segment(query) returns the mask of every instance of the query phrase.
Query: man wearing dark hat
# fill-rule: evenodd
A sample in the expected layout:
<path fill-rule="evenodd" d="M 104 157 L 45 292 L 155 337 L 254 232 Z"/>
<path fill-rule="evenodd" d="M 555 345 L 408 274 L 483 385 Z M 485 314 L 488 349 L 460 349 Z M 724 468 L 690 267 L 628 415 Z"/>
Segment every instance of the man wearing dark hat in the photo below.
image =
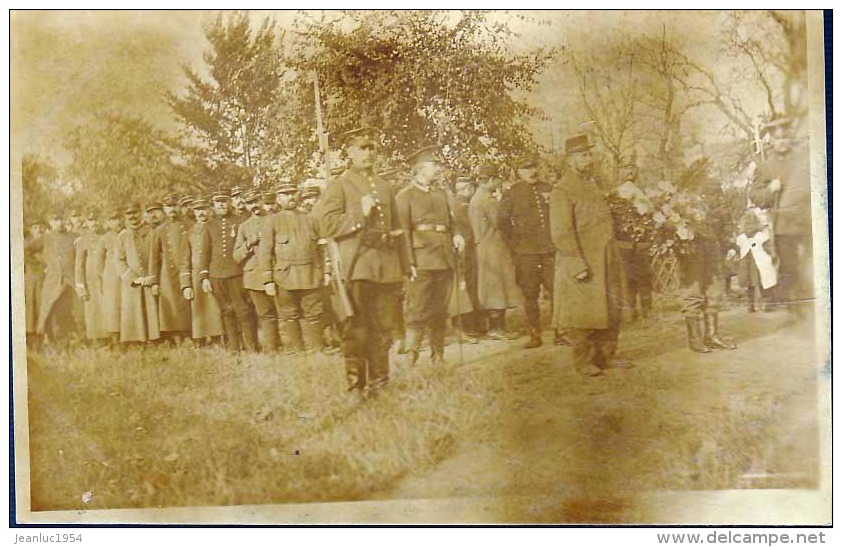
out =
<path fill-rule="evenodd" d="M 813 270 L 811 206 L 811 186 L 810 165 L 807 146 L 795 146 L 791 129 L 792 119 L 781 117 L 773 120 L 763 127 L 763 136 L 769 139 L 770 145 L 766 161 L 759 165 L 749 192 L 749 197 L 754 204 L 769 211 L 773 230 L 773 258 L 778 264 L 779 273 L 777 292 L 778 301 L 800 317 L 805 316 L 815 297 L 813 286 Z"/>
<path fill-rule="evenodd" d="M 74 292 L 75 274 L 75 252 L 74 245 L 75 235 L 67 231 L 67 226 L 63 223 L 60 211 L 56 211 L 48 217 L 49 231 L 39 238 L 30 241 L 25 249 L 26 252 L 41 252 L 45 263 L 45 272 L 36 327 L 37 334 L 47 336 L 51 342 L 64 345 L 77 328 L 74 316 L 74 302 L 77 297 Z"/>
<path fill-rule="evenodd" d="M 207 341 L 221 337 L 224 332 L 221 312 L 216 300 L 211 293 L 212 287 L 209 276 L 208 257 L 210 243 L 206 228 L 210 218 L 210 200 L 198 196 L 191 204 L 196 221 L 188 231 L 187 244 L 183 246 L 179 264 L 180 285 L 183 297 L 190 302 L 191 335 L 196 345 L 203 346 Z"/>
<path fill-rule="evenodd" d="M 373 394 L 387 384 L 389 377 L 389 351 L 392 326 L 388 312 L 392 305 L 390 299 L 398 290 L 408 270 L 408 263 L 400 257 L 405 247 L 393 191 L 390 186 L 375 174 L 377 151 L 375 131 L 370 128 L 353 130 L 344 135 L 344 149 L 351 162 L 349 169 L 328 185 L 321 202 L 321 235 L 336 240 L 339 250 L 340 267 L 354 312 L 343 324 L 343 350 L 350 393 L 354 401 L 358 400 L 366 393 Z"/>
<path fill-rule="evenodd" d="M 512 254 L 499 228 L 499 214 L 500 202 L 495 196 L 501 185 L 502 181 L 495 166 L 486 163 L 478 169 L 477 176 L 478 187 L 469 205 L 469 216 L 476 243 L 477 265 L 477 294 L 480 307 L 487 314 L 489 326 L 488 338 L 495 340 L 509 340 L 517 338 L 516 334 L 509 332 L 506 325 L 506 311 L 523 305 L 523 293 L 516 281 L 515 268 Z"/>
<path fill-rule="evenodd" d="M 165 222 L 153 230 L 150 235 L 149 273 L 152 294 L 158 297 L 159 325 L 162 337 L 178 345 L 185 336 L 189 335 L 190 325 L 190 303 L 183 298 L 179 278 L 179 261 L 187 244 L 189 226 L 181 218 L 177 196 L 169 195 L 163 203 L 163 211 L 167 218 Z"/>
<path fill-rule="evenodd" d="M 101 274 L 104 256 L 100 254 L 103 250 L 99 244 L 101 236 L 99 232 L 94 212 L 90 211 L 83 226 L 84 232 L 75 242 L 76 251 L 75 262 L 75 279 L 76 293 L 83 302 L 85 330 L 86 338 L 92 342 L 97 343 L 107 337 L 103 320 Z"/>
<path fill-rule="evenodd" d="M 148 267 L 149 263 L 149 241 L 142 233 L 142 223 L 141 210 L 138 205 L 131 205 L 124 210 L 126 228 L 117 236 L 117 261 L 121 282 L 120 343 L 143 343 L 156 340 L 160 337 L 158 318 L 157 301 L 152 293 Z"/>
<path fill-rule="evenodd" d="M 245 208 L 250 211 L 251 216 L 243 221 L 239 226 L 234 248 L 234 258 L 243 268 L 243 284 L 256 311 L 259 329 L 261 351 L 268 353 L 275 353 L 278 348 L 278 318 L 274 299 L 265 292 L 262 273 L 259 266 L 258 249 L 261 238 L 262 224 L 267 216 L 260 204 L 262 196 L 256 189 L 245 193 L 243 199 Z"/>
<path fill-rule="evenodd" d="M 260 194 L 262 199 L 261 206 L 265 215 L 269 215 L 274 214 L 277 210 L 277 205 L 276 196 L 274 192 L 264 192 Z"/>
<path fill-rule="evenodd" d="M 454 248 L 460 253 L 464 252 L 465 240 L 453 218 L 451 198 L 440 185 L 443 168 L 434 146 L 426 146 L 408 157 L 411 168 L 411 183 L 396 196 L 398 215 L 406 235 L 407 253 L 410 257 L 411 275 L 407 290 L 407 321 L 406 348 L 412 363 L 416 362 L 425 331 L 428 327 L 432 364 L 442 364 L 444 360 L 444 345 L 448 314 L 447 306 L 453 283 L 457 257 L 454 252 Z"/>
<path fill-rule="evenodd" d="M 297 185 L 288 180 L 281 182 L 276 189 L 279 212 L 265 219 L 262 225 L 258 256 L 260 271 L 266 294 L 275 298 L 282 338 L 285 348 L 296 353 L 305 349 L 319 351 L 324 350 L 322 315 L 323 306 L 321 289 L 324 283 L 324 274 L 322 261 L 317 250 L 318 233 L 315 221 L 309 215 L 298 210 L 299 191 Z"/>
<path fill-rule="evenodd" d="M 228 190 L 220 189 L 212 195 L 212 206 L 216 216 L 205 225 L 205 237 L 203 241 L 201 270 L 209 270 L 210 290 L 203 282 L 203 291 L 212 293 L 218 304 L 222 317 L 227 347 L 234 352 L 243 348 L 248 351 L 256 351 L 258 347 L 256 320 L 247 292 L 243 284 L 243 271 L 241 265 L 234 259 L 233 254 L 239 221 L 232 213 L 230 205 L 230 196 Z"/>
<path fill-rule="evenodd" d="M 110 213 L 105 222 L 106 231 L 100 239 L 98 252 L 103 259 L 102 270 L 102 303 L 103 327 L 111 344 L 115 345 L 119 341 L 122 285 L 117 259 L 118 255 L 118 235 L 124 229 L 123 210 L 115 207 Z"/>
<path fill-rule="evenodd" d="M 613 219 L 600 182 L 594 175 L 594 164 L 591 151 L 593 146 L 586 135 L 576 135 L 566 139 L 565 148 L 570 168 L 550 195 L 550 222 L 556 254 L 554 324 L 559 329 L 564 329 L 572 340 L 574 368 L 580 373 L 591 376 L 601 375 L 603 369 L 619 366 L 614 360 L 620 324 L 620 266 L 615 250 Z"/>
<path fill-rule="evenodd" d="M 230 192 L 231 200 L 232 215 L 239 218 L 241 222 L 247 219 L 250 215 L 246 207 L 244 199 L 246 190 L 244 187 L 237 185 L 232 187 Z"/>
<path fill-rule="evenodd" d="M 525 314 L 529 330 L 530 338 L 525 347 L 534 348 L 542 345 L 540 312 L 538 301 L 542 286 L 550 297 L 553 293 L 554 259 L 555 250 L 551 238 L 546 194 L 551 190 L 551 185 L 538 179 L 539 157 L 534 154 L 528 154 L 516 160 L 518 180 L 502 197 L 499 214 L 499 228 L 514 255 L 517 281 L 523 292 Z"/>
<path fill-rule="evenodd" d="M 180 210 L 180 216 L 181 220 L 189 229 L 195 221 L 195 218 L 192 207 L 192 203 L 195 197 L 186 194 L 179 199 L 178 203 Z"/>

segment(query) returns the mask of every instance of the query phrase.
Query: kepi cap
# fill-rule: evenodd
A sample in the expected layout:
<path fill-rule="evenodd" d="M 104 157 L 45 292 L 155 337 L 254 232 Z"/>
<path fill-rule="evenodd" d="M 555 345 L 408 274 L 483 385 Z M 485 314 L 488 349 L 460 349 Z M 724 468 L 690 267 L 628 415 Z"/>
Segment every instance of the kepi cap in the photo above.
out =
<path fill-rule="evenodd" d="M 352 144 L 358 144 L 367 143 L 376 144 L 380 130 L 372 126 L 364 126 L 353 129 L 340 134 L 339 139 L 343 146 L 348 146 Z"/>
<path fill-rule="evenodd" d="M 427 145 L 415 151 L 407 157 L 407 161 L 411 167 L 420 163 L 429 162 L 434 162 L 441 163 L 441 159 L 439 153 L 439 147 L 435 145 Z"/>

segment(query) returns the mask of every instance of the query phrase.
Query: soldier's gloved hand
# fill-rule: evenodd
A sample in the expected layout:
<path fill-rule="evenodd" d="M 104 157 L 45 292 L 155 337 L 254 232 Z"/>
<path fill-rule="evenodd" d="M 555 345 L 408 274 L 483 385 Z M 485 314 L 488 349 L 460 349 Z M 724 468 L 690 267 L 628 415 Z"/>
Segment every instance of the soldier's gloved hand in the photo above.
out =
<path fill-rule="evenodd" d="M 374 197 L 370 194 L 361 197 L 361 204 L 363 215 L 368 218 L 376 202 Z"/>
<path fill-rule="evenodd" d="M 590 276 L 590 270 L 586 269 L 581 272 L 574 277 L 580 282 L 588 280 Z"/>
<path fill-rule="evenodd" d="M 202 288 L 202 291 L 206 293 L 212 293 L 212 287 L 211 283 L 209 279 L 204 279 L 201 284 Z"/>
<path fill-rule="evenodd" d="M 266 294 L 269 296 L 275 296 L 277 291 L 276 290 L 276 286 L 274 283 L 270 282 L 271 283 L 265 283 L 264 285 Z"/>
<path fill-rule="evenodd" d="M 151 293 L 152 295 L 157 297 L 160 293 L 160 289 L 158 284 L 153 284 L 151 287 Z"/>
<path fill-rule="evenodd" d="M 187 287 L 183 289 L 182 293 L 184 298 L 189 301 L 193 300 L 194 296 L 193 289 L 189 287 Z"/>
<path fill-rule="evenodd" d="M 456 250 L 460 253 L 464 252 L 466 244 L 463 236 L 459 234 L 453 236 L 453 244 Z"/>
<path fill-rule="evenodd" d="M 145 281 L 145 277 L 138 277 L 133 280 L 131 284 L 132 286 L 141 287 L 143 286 Z"/>
<path fill-rule="evenodd" d="M 776 192 L 780 191 L 781 187 L 781 180 L 778 178 L 771 180 L 768 185 L 768 189 L 772 192 Z"/>

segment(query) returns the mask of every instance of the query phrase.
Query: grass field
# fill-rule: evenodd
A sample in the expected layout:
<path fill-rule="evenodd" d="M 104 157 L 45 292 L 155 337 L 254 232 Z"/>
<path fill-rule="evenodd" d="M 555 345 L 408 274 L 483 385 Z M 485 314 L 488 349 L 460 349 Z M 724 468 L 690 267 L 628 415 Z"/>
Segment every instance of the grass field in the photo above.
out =
<path fill-rule="evenodd" d="M 32 510 L 228 505 L 400 498 L 541 494 L 574 499 L 623 495 L 646 490 L 745 488 L 763 486 L 815 488 L 818 475 L 818 437 L 816 403 L 816 368 L 810 336 L 787 327 L 786 313 L 748 315 L 736 309 L 723 317 L 723 326 L 740 342 L 740 350 L 698 356 L 685 349 L 679 317 L 671 316 L 656 326 L 625 328 L 621 337 L 621 352 L 638 366 L 594 379 L 576 376 L 569 363 L 569 349 L 546 345 L 530 352 L 519 349 L 524 340 L 464 346 L 462 365 L 455 344 L 448 347 L 449 366 L 433 369 L 423 356 L 418 368 L 396 367 L 390 387 L 378 398 L 354 409 L 345 405 L 343 367 L 339 356 L 275 357 L 260 355 L 233 356 L 220 349 L 150 348 L 119 353 L 108 350 L 78 350 L 59 356 L 31 352 L 28 358 Z M 577 521 L 582 515 L 537 512 L 517 520 Z M 623 519 L 609 511 L 591 521 Z"/>

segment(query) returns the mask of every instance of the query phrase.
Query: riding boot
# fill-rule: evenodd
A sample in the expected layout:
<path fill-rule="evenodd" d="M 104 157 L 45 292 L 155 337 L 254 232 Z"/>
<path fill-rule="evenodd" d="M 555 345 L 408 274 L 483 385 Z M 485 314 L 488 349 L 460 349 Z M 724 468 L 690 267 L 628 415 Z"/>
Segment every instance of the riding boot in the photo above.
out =
<path fill-rule="evenodd" d="M 366 374 L 366 359 L 359 357 L 345 357 L 345 364 L 346 378 L 348 383 L 349 403 L 357 403 L 362 401 L 365 391 L 367 381 Z"/>
<path fill-rule="evenodd" d="M 719 337 L 718 333 L 719 327 L 718 323 L 719 313 L 709 313 L 705 315 L 705 328 L 704 345 L 710 348 L 717 349 L 727 349 L 732 350 L 737 348 L 736 344 L 726 341 Z"/>
<path fill-rule="evenodd" d="M 322 324 L 320 320 L 316 320 L 315 322 L 309 321 L 304 322 L 303 327 L 303 340 L 305 349 L 309 351 L 323 351 L 325 348 L 325 344 Z"/>
<path fill-rule="evenodd" d="M 445 337 L 446 323 L 443 321 L 438 321 L 431 326 L 430 333 L 431 361 L 434 366 L 445 364 L 444 355 Z"/>
<path fill-rule="evenodd" d="M 702 339 L 701 330 L 700 317 L 695 315 L 685 315 L 688 338 L 688 346 L 692 351 L 700 353 L 707 353 L 713 351 L 708 347 L 707 347 Z"/>
<path fill-rule="evenodd" d="M 300 352 L 304 349 L 299 321 L 295 319 L 288 320 L 282 322 L 280 326 L 284 352 L 287 353 L 293 353 Z"/>
<path fill-rule="evenodd" d="M 409 364 L 414 365 L 416 364 L 419 356 L 420 348 L 424 334 L 424 328 L 418 328 L 408 327 L 406 330 L 406 344 L 405 342 L 406 349 L 405 353 L 407 356 Z"/>

